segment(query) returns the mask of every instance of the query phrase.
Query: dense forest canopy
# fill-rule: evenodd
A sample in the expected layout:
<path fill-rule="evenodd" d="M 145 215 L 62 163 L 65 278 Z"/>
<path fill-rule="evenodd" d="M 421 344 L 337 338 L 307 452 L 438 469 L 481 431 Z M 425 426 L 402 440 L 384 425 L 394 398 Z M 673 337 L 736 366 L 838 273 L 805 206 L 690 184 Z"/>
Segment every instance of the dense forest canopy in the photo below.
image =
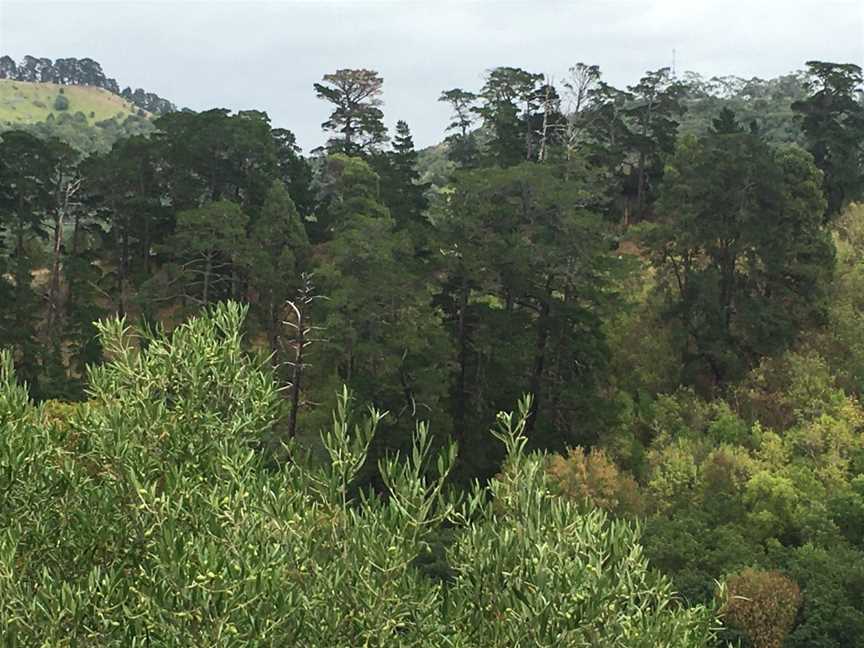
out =
<path fill-rule="evenodd" d="M 276 645 L 301 636 L 305 645 L 658 646 L 846 647 L 864 645 L 864 264 L 864 109 L 860 66 L 811 60 L 804 71 L 768 80 L 650 71 L 626 89 L 609 85 L 598 66 L 577 62 L 561 80 L 512 66 L 489 69 L 477 88 L 443 88 L 439 99 L 453 109 L 441 145 L 417 152 L 408 123 L 384 127 L 386 82 L 376 70 L 339 68 L 309 89 L 321 100 L 324 145 L 306 157 L 289 129 L 274 128 L 264 111 L 147 109 L 146 128 L 91 145 L 51 125 L 9 126 L 0 136 L 0 474 L 0 622 L 18 644 L 161 645 Z M 92 60 L 2 58 L 0 77 L 116 88 Z"/>

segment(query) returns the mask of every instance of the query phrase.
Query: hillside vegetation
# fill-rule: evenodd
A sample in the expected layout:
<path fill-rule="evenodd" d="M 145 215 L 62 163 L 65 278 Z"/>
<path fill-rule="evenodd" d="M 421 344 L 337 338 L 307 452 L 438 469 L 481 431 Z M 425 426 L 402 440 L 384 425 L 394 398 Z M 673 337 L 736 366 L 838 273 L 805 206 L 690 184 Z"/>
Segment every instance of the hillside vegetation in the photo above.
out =
<path fill-rule="evenodd" d="M 172 102 L 140 88 L 121 87 L 116 79 L 106 76 L 99 63 L 91 59 L 63 58 L 54 60 L 29 56 L 17 63 L 8 56 L 0 56 L 0 133 L 11 130 L 22 130 L 44 141 L 58 140 L 84 155 L 108 152 L 118 140 L 153 133 L 153 116 L 174 112 L 177 108 Z"/>
<path fill-rule="evenodd" d="M 57 118 L 64 113 L 83 113 L 88 125 L 113 118 L 123 119 L 129 115 L 136 113 L 140 110 L 121 97 L 101 88 L 89 86 L 67 86 L 51 83 L 35 83 L 0 79 L 0 122 L 11 124 L 21 124 L 45 121 L 50 117 Z M 55 105 L 59 96 L 65 97 L 69 106 L 59 111 Z"/>
<path fill-rule="evenodd" d="M 93 398 L 87 406 L 51 410 L 33 406 L 13 380 L 10 355 L 0 354 L 0 451 L 0 525 L 0 625 L 10 646 L 309 646 L 500 648 L 504 646 L 615 646 L 685 648 L 704 645 L 712 638 L 713 611 L 705 606 L 687 607 L 673 596 L 670 581 L 649 569 L 638 542 L 639 532 L 626 521 L 611 521 L 599 510 L 583 516 L 577 504 L 552 496 L 542 456 L 524 454 L 526 401 L 517 416 L 501 415 L 493 434 L 506 450 L 506 475 L 460 499 L 444 485 L 455 458 L 455 447 L 434 453 L 427 426 L 417 426 L 411 453 L 379 462 L 389 498 L 364 497 L 351 504 L 351 483 L 363 465 L 382 413 L 352 419 L 353 403 L 343 391 L 331 428 L 322 435 L 331 462 L 317 469 L 297 461 L 269 470 L 265 456 L 249 451 L 277 421 L 280 399 L 269 370 L 249 361 L 241 349 L 243 309 L 229 302 L 179 327 L 170 338 L 150 338 L 144 351 L 119 319 L 102 326 L 102 341 L 115 360 L 91 373 Z M 448 578 L 420 566 L 445 525 L 454 540 L 447 550 Z M 166 407 L 156 384 L 177 394 L 176 406 Z"/>
<path fill-rule="evenodd" d="M 0 134 L 0 346 L 0 538 L 0 625 L 15 635 L 2 646 L 320 646 L 841 648 L 864 647 L 864 102 L 864 72 L 855 64 L 809 61 L 805 72 L 770 81 L 678 77 L 663 67 L 624 89 L 609 85 L 596 65 L 577 64 L 557 87 L 541 74 L 507 66 L 488 70 L 479 88 L 451 88 L 440 95 L 453 111 L 445 143 L 418 155 L 407 122 L 384 126 L 383 79 L 374 69 L 339 69 L 313 87 L 330 109 L 324 146 L 309 159 L 263 111 L 186 111 L 94 123 L 67 113 Z M 46 72 L 31 60 L 22 73 Z"/>

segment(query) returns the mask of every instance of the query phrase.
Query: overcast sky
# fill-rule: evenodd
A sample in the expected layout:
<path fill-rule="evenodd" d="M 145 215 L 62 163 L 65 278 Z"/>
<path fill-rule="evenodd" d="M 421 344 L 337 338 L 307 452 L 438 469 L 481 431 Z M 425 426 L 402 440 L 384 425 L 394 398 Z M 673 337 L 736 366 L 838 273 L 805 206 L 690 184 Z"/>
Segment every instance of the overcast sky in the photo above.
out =
<path fill-rule="evenodd" d="M 524 1 L 366 0 L 272 0 L 268 2 L 175 0 L 163 2 L 0 0 L 0 52 L 19 60 L 24 56 L 93 58 L 123 86 L 141 87 L 195 110 L 217 107 L 266 110 L 275 126 L 291 128 L 307 150 L 323 142 L 319 124 L 327 118 L 327 105 L 316 98 L 312 86 L 322 75 L 342 67 L 368 67 L 379 71 L 384 79 L 384 111 L 389 127 L 398 119 L 407 120 L 420 147 L 441 141 L 448 114 L 446 106 L 435 101 L 443 88 L 479 89 L 483 71 L 494 66 L 516 66 L 561 77 L 574 62 L 599 64 L 607 80 L 620 86 L 632 83 L 646 70 L 669 65 L 675 48 L 678 71 L 693 70 L 706 76 L 732 74 L 767 78 L 801 68 L 808 59 L 864 63 L 864 0 L 686 0 Z"/>

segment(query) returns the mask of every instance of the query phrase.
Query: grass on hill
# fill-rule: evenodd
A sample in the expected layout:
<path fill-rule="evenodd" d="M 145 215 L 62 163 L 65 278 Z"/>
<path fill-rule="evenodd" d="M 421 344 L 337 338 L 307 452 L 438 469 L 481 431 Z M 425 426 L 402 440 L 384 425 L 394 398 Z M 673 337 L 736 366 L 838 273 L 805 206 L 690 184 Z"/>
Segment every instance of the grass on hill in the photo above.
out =
<path fill-rule="evenodd" d="M 71 114 L 81 112 L 90 124 L 115 117 L 124 117 L 137 112 L 137 108 L 121 97 L 101 88 L 90 86 L 61 85 L 50 83 L 34 83 L 0 79 L 0 121 L 13 125 L 45 121 L 52 113 L 55 118 L 64 112 Z M 68 106 L 65 111 L 55 110 L 55 101 L 60 94 L 68 100 Z"/>

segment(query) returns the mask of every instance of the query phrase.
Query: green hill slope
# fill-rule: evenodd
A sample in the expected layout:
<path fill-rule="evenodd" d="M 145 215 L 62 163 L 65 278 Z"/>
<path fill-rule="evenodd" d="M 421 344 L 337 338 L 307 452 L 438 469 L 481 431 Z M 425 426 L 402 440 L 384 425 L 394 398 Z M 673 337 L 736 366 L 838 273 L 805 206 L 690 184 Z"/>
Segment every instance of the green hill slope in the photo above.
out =
<path fill-rule="evenodd" d="M 63 112 L 71 114 L 82 113 L 90 124 L 116 117 L 122 119 L 131 114 L 137 113 L 138 109 L 121 97 L 101 88 L 89 86 L 61 85 L 49 83 L 34 83 L 0 79 L 0 121 L 13 125 L 45 121 L 52 113 L 56 119 Z M 58 96 L 64 96 L 68 101 L 68 107 L 64 110 L 56 110 L 55 105 Z"/>
<path fill-rule="evenodd" d="M 37 83 L 0 79 L 0 133 L 10 130 L 24 130 L 42 139 L 57 138 L 85 154 L 108 151 L 118 139 L 139 135 L 146 135 L 153 131 L 152 115 L 129 102 L 122 97 L 100 87 L 76 85 L 61 85 L 50 83 Z"/>

